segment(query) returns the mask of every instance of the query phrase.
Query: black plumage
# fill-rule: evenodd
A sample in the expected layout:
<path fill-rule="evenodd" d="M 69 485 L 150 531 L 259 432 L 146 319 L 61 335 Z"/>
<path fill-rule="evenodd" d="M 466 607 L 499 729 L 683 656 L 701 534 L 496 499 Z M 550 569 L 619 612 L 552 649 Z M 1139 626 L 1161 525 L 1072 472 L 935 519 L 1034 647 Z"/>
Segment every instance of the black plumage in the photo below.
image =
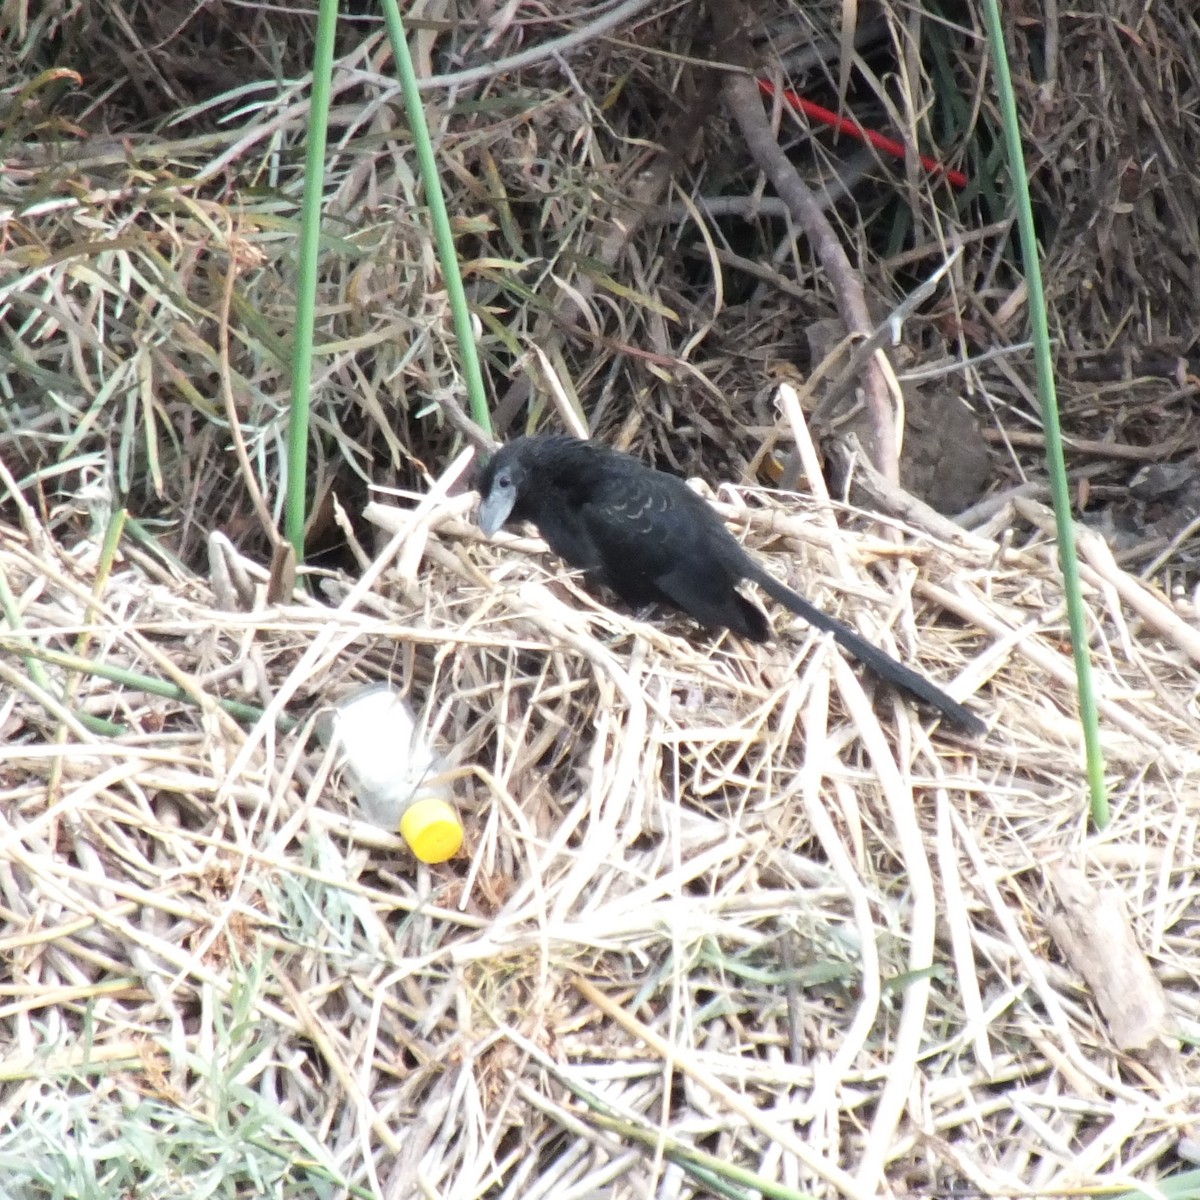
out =
<path fill-rule="evenodd" d="M 763 611 L 736 589 L 741 580 L 752 581 L 781 604 L 833 638 L 876 675 L 939 710 L 973 735 L 986 730 L 982 721 L 932 683 L 777 581 L 742 548 L 707 502 L 678 478 L 651 468 L 632 457 L 596 443 L 562 435 L 519 437 L 501 448 L 486 465 L 479 480 L 481 529 L 490 535 L 508 522 L 532 522 L 554 553 L 637 608 L 655 601 L 682 610 L 710 629 L 726 629 L 760 643 L 770 638 L 770 626 Z"/>

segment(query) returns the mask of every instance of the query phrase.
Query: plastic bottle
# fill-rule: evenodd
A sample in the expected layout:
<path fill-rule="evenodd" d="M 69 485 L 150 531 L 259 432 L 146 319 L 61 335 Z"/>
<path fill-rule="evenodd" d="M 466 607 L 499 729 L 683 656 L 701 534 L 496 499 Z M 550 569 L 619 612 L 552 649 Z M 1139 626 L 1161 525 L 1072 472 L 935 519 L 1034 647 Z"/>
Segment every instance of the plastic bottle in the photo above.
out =
<path fill-rule="evenodd" d="M 418 859 L 427 863 L 441 863 L 456 854 L 463 841 L 463 827 L 450 800 L 451 790 L 441 775 L 445 764 L 426 742 L 408 705 L 388 684 L 372 684 L 349 693 L 323 714 L 317 725 L 322 740 L 340 752 L 347 777 L 367 818 L 377 825 L 399 833 Z"/>

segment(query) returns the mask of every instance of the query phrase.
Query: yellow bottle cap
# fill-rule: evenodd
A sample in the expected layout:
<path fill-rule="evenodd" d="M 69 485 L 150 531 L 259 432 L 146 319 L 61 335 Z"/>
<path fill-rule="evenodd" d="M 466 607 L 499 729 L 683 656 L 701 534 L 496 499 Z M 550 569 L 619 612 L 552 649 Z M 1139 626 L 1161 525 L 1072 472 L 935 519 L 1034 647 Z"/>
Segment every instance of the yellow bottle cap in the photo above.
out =
<path fill-rule="evenodd" d="M 427 863 L 439 863 L 447 860 L 457 853 L 463 841 L 463 828 L 453 807 L 445 799 L 427 798 L 412 802 L 400 818 L 400 834 L 418 859 Z"/>

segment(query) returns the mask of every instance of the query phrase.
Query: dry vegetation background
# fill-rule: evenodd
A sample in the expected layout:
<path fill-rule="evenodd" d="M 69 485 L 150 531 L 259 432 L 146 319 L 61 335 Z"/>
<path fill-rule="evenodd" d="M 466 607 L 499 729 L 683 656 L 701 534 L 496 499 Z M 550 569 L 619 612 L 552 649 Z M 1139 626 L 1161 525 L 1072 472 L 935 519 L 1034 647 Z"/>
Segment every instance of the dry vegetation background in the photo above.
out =
<path fill-rule="evenodd" d="M 853 420 L 835 386 L 847 363 L 828 286 L 804 240 L 796 240 L 722 106 L 702 4 L 645 3 L 599 34 L 592 5 L 415 5 L 407 15 L 500 428 L 547 413 L 552 385 L 579 403 L 596 433 L 664 466 L 736 485 L 718 497 L 746 540 L 811 595 L 956 690 L 993 728 L 973 746 L 883 696 L 874 709 L 836 652 L 774 614 L 780 639 L 765 650 L 701 638 L 679 620 L 640 621 L 598 605 L 529 544 L 488 545 L 472 530 L 459 441 L 439 404 L 461 396 L 446 308 L 386 39 L 370 11 L 343 16 L 327 166 L 314 407 L 314 545 L 327 554 L 315 597 L 266 608 L 254 490 L 279 503 L 313 13 L 254 4 L 3 5 L 0 154 L 0 1193 L 15 1196 L 682 1197 L 720 1195 L 1044 1195 L 1158 1184 L 1194 1196 L 1200 1014 L 1197 357 L 1200 29 L 1191 3 L 1004 6 L 1043 250 L 1068 457 L 1083 544 L 1113 824 L 1089 831 L 1069 656 L 1041 469 L 1042 442 L 990 67 L 973 5 L 859 6 L 849 110 L 966 172 L 966 190 L 777 113 L 780 145 L 821 194 L 882 318 L 959 248 L 953 270 L 905 322 L 894 355 L 910 408 L 905 484 L 963 523 L 907 529 L 814 490 L 812 500 L 765 490 L 786 475 L 794 430 L 773 407 L 780 379 L 801 385 L 809 425 L 827 453 Z M 364 821 L 309 730 L 314 712 L 360 682 L 382 678 L 406 692 L 451 760 L 468 839 L 460 859 L 429 869 Z M 745 10 L 761 70 L 834 108 L 849 45 L 842 6 L 772 0 Z M 112 572 L 102 574 L 102 538 L 118 503 L 132 515 Z M 162 696 L 98 674 L 114 666 L 175 685 Z M 505 58 L 574 33 L 578 40 L 514 69 Z M 232 450 L 231 412 L 245 441 L 254 486 Z M 239 722 L 218 700 L 260 706 L 268 716 Z M 400 492 L 368 512 L 372 486 Z"/>

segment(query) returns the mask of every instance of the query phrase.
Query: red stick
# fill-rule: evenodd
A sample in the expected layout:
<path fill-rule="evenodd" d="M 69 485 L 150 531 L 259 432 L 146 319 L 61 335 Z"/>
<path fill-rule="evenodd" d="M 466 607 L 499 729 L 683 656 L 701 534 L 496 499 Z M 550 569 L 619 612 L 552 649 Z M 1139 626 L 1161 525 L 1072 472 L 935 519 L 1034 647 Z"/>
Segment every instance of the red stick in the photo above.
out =
<path fill-rule="evenodd" d="M 790 89 L 784 89 L 781 96 L 789 106 L 803 113 L 811 119 L 822 123 L 859 140 L 867 142 L 882 152 L 902 160 L 906 157 L 906 147 L 900 142 L 874 131 L 865 129 L 858 124 L 804 98 Z M 959 171 L 947 168 L 931 158 L 920 154 L 919 161 L 928 172 L 943 175 L 954 187 L 965 188 L 968 183 L 967 176 Z M 775 97 L 776 89 L 768 80 L 761 79 L 757 81 L 760 92 L 769 97 Z"/>

